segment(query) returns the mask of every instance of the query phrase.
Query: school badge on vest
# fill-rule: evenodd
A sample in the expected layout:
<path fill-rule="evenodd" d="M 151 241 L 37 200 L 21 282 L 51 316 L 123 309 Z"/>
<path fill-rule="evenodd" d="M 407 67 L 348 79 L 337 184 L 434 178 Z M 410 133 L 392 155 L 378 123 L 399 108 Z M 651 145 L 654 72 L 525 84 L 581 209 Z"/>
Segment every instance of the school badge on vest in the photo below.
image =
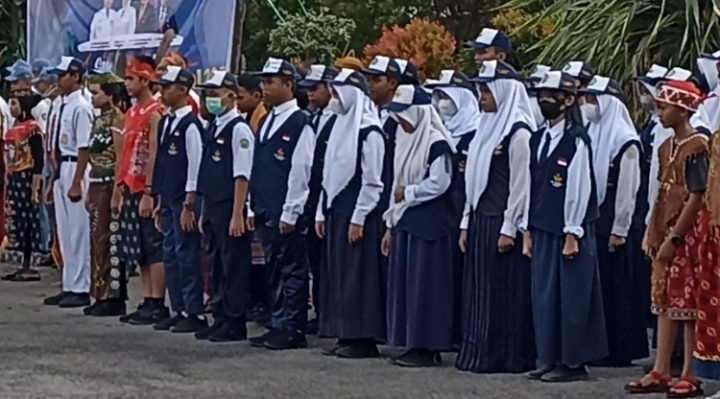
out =
<path fill-rule="evenodd" d="M 553 187 L 558 188 L 562 187 L 563 185 L 563 178 L 561 174 L 557 173 L 553 176 L 553 178 L 550 182 Z"/>
<path fill-rule="evenodd" d="M 221 160 L 220 150 L 215 150 L 211 157 L 213 161 L 218 162 Z"/>
<path fill-rule="evenodd" d="M 502 155 L 503 151 L 503 146 L 504 145 L 500 144 L 499 145 L 495 147 L 494 151 L 494 155 Z"/>
<path fill-rule="evenodd" d="M 464 173 L 466 168 L 466 160 L 461 160 L 458 164 L 458 172 L 460 173 Z"/>
<path fill-rule="evenodd" d="M 63 145 L 67 145 L 69 141 L 69 139 L 68 135 L 64 134 L 61 136 L 60 143 Z"/>
<path fill-rule="evenodd" d="M 175 155 L 178 153 L 177 148 L 175 144 L 176 143 L 171 143 L 168 149 L 168 154 L 171 155 Z"/>
<path fill-rule="evenodd" d="M 283 148 L 279 148 L 274 155 L 275 158 L 280 161 L 284 161 L 286 159 L 285 154 L 285 152 Z"/>

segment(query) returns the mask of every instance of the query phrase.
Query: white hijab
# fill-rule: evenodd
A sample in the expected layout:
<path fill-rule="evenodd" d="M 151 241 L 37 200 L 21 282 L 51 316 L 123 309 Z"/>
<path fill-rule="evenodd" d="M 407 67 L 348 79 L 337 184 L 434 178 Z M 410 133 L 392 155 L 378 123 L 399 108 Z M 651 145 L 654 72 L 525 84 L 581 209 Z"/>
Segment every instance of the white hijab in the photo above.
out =
<path fill-rule="evenodd" d="M 355 174 L 356 170 L 359 141 L 359 130 L 371 126 L 376 126 L 378 130 L 382 131 L 377 109 L 372 100 L 357 87 L 350 85 L 333 85 L 345 112 L 344 114 L 338 114 L 328 141 L 325 157 L 322 185 L 327 197 L 327 204 L 331 204 L 334 199 L 349 183 Z"/>
<path fill-rule="evenodd" d="M 435 91 L 440 91 L 447 95 L 455 105 L 457 112 L 451 116 L 447 116 L 441 115 L 444 125 L 450 131 L 452 138 L 458 138 L 477 129 L 480 113 L 477 104 L 477 99 L 469 89 L 458 87 L 444 87 L 440 88 L 436 88 Z"/>
<path fill-rule="evenodd" d="M 406 110 L 395 115 L 410 123 L 415 127 L 415 131 L 407 134 L 400 126 L 397 131 L 394 161 L 394 179 L 391 193 L 394 193 L 397 186 L 407 186 L 420 183 L 424 179 L 430 165 L 429 158 L 431 145 L 439 141 L 446 141 L 452 150 L 455 151 L 453 142 L 449 132 L 444 126 L 438 113 L 431 104 L 412 105 Z M 384 213 L 384 219 L 394 226 L 398 223 L 409 206 L 406 201 L 395 203 L 394 198 L 391 198 L 390 208 Z"/>
<path fill-rule="evenodd" d="M 611 163 L 626 143 L 633 140 L 638 141 L 637 132 L 625 104 L 615 96 L 607 94 L 597 95 L 600 118 L 597 122 L 591 121 L 588 128 L 588 133 L 591 139 L 591 145 L 593 156 L 593 163 L 597 188 L 598 205 L 602 204 L 605 199 L 608 181 L 609 168 Z"/>
<path fill-rule="evenodd" d="M 524 85 L 519 81 L 512 79 L 498 79 L 488 83 L 489 88 L 494 96 L 498 111 L 490 113 L 486 112 L 481 113 L 477 132 L 470 144 L 465 175 L 467 201 L 473 209 L 476 207 L 482 194 L 487 186 L 492 158 L 495 149 L 510 132 L 513 126 L 519 122 L 525 123 L 533 131 L 537 129 L 530 101 Z"/>

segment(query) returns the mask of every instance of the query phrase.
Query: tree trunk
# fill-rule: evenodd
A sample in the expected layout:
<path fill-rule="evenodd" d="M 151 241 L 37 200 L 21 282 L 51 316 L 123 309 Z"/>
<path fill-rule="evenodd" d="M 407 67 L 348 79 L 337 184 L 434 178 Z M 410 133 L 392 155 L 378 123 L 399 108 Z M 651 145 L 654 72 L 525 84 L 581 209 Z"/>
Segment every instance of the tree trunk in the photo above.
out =
<path fill-rule="evenodd" d="M 247 8 L 246 4 L 246 0 L 237 0 L 237 2 L 234 23 L 231 64 L 231 71 L 243 72 L 245 69 L 242 52 L 242 44 L 244 20 Z"/>

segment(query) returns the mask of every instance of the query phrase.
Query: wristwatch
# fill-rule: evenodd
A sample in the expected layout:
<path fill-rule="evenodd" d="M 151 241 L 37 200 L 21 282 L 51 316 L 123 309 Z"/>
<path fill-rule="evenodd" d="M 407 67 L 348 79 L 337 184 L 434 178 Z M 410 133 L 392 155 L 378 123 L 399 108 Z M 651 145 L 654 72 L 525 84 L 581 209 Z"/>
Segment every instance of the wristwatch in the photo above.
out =
<path fill-rule="evenodd" d="M 193 204 L 187 203 L 183 203 L 183 206 L 185 210 L 190 211 L 194 211 L 195 209 L 195 205 Z"/>
<path fill-rule="evenodd" d="M 681 236 L 677 234 L 672 234 L 670 240 L 673 245 L 678 246 L 679 246 L 685 243 L 684 237 Z"/>

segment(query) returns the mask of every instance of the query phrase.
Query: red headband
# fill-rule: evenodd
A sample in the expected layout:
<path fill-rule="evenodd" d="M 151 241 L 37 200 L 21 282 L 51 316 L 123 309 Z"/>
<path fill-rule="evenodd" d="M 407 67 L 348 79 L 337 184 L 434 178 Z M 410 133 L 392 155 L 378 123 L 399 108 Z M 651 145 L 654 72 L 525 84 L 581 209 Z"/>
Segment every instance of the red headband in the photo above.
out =
<path fill-rule="evenodd" d="M 695 112 L 703 100 L 702 92 L 700 90 L 694 83 L 686 81 L 673 81 L 672 80 L 661 84 L 660 89 L 656 97 L 656 101 L 673 105 Z"/>
<path fill-rule="evenodd" d="M 136 59 L 132 59 L 128 64 L 126 70 L 126 75 L 131 75 L 143 79 L 150 81 L 154 81 L 156 78 L 156 73 L 153 67 L 149 64 L 143 62 Z"/>

